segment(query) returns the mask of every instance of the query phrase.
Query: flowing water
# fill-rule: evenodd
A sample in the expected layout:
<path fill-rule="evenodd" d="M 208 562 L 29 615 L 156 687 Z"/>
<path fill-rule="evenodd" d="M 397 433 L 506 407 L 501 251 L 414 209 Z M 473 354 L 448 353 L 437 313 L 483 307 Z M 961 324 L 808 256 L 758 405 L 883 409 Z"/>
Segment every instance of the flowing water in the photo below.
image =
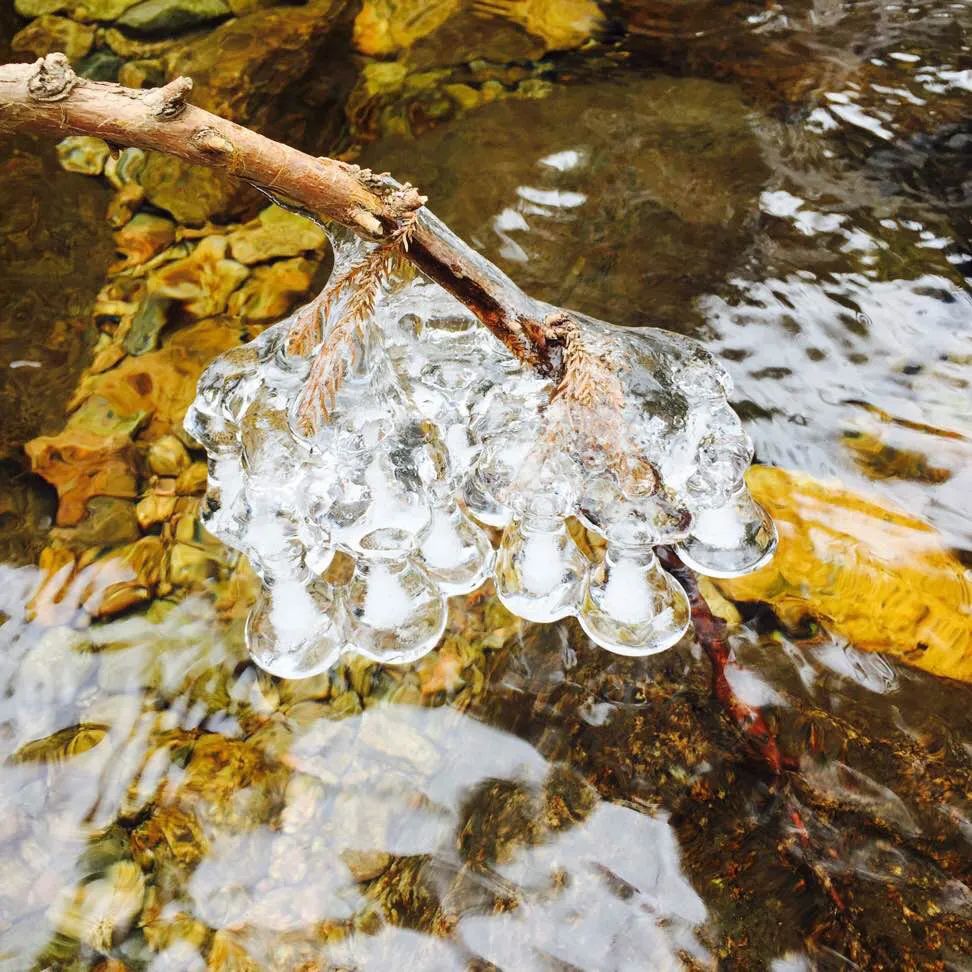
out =
<path fill-rule="evenodd" d="M 98 0 L 99 25 L 75 61 L 91 75 L 153 80 L 179 66 L 195 74 L 198 99 L 310 150 L 336 152 L 420 185 L 438 214 L 537 297 L 622 324 L 658 325 L 702 339 L 727 365 L 761 464 L 762 497 L 782 527 L 777 573 L 705 593 L 729 622 L 731 658 L 715 695 L 711 662 L 694 635 L 654 659 L 621 659 L 592 645 L 573 621 L 531 626 L 506 613 L 489 590 L 453 601 L 443 646 L 417 665 L 385 668 L 358 659 L 307 681 L 276 681 L 247 662 L 241 630 L 256 587 L 249 569 L 199 530 L 200 457 L 173 438 L 204 362 L 279 317 L 321 277 L 323 240 L 267 248 L 249 222 L 266 203 L 156 162 L 109 182 L 59 168 L 52 146 L 22 138 L 0 144 L 0 560 L 0 969 L 469 969 L 473 970 L 848 969 L 972 969 L 972 289 L 972 7 L 963 2 L 626 0 L 610 3 L 454 2 L 230 6 L 140 32 Z M 2 12 L 3 47 L 29 20 Z M 65 23 L 37 20 L 26 29 L 67 36 Z M 783 769 L 766 760 L 765 735 L 776 737 Z"/>

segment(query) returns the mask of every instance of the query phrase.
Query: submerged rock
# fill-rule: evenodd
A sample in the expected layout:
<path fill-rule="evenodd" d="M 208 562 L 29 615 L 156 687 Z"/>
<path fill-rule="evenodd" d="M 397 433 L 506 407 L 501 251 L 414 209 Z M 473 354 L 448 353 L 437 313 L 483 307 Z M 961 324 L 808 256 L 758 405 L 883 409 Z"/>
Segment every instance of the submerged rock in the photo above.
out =
<path fill-rule="evenodd" d="M 15 0 L 15 8 L 21 16 L 30 18 L 69 10 L 81 21 L 114 21 L 128 8 L 134 5 L 139 0 L 83 0 L 82 4 L 74 0 Z"/>
<path fill-rule="evenodd" d="M 107 733 L 107 727 L 103 725 L 89 724 L 81 724 L 60 730 L 46 738 L 29 742 L 20 747 L 10 758 L 12 763 L 60 763 L 90 751 L 103 741 Z"/>
<path fill-rule="evenodd" d="M 256 192 L 242 187 L 239 181 L 213 168 L 192 165 L 177 158 L 155 152 L 148 152 L 138 180 L 144 190 L 146 199 L 154 205 L 170 213 L 179 222 L 198 226 L 216 215 L 227 215 L 244 210 Z"/>
<path fill-rule="evenodd" d="M 108 398 L 93 394 L 79 410 L 72 415 L 63 431 L 54 436 L 42 436 L 27 443 L 25 449 L 33 471 L 57 488 L 59 500 L 57 522 L 62 527 L 78 524 L 84 515 L 88 499 L 93 496 L 111 496 L 129 499 L 135 497 L 136 489 L 132 436 L 144 420 L 144 411 L 120 412 Z"/>
<path fill-rule="evenodd" d="M 255 11 L 236 18 L 197 38 L 170 50 L 163 58 L 169 78 L 182 74 L 190 75 L 194 80 L 193 103 L 222 116 L 259 128 L 265 123 L 272 100 L 310 68 L 317 48 L 331 30 L 344 6 L 346 0 L 313 0 L 305 5 Z"/>
<path fill-rule="evenodd" d="M 65 171 L 86 175 L 99 175 L 103 172 L 110 153 L 108 146 L 102 139 L 90 136 L 69 136 L 58 143 L 56 150 L 59 163 Z"/>
<path fill-rule="evenodd" d="M 256 267 L 250 276 L 227 300 L 227 313 L 255 322 L 272 322 L 285 316 L 310 289 L 318 265 L 306 259 L 296 258 L 289 260 L 281 260 L 265 266 Z"/>
<path fill-rule="evenodd" d="M 175 237 L 175 224 L 170 220 L 151 213 L 142 212 L 137 214 L 127 223 L 114 233 L 115 248 L 124 259 L 111 267 L 114 273 L 132 266 L 143 264 L 171 245 Z"/>
<path fill-rule="evenodd" d="M 115 21 L 119 26 L 139 34 L 170 34 L 192 27 L 199 26 L 230 15 L 231 11 L 225 0 L 142 0 L 129 8 Z"/>
<path fill-rule="evenodd" d="M 79 887 L 54 904 L 48 912 L 48 918 L 60 933 L 83 943 L 98 951 L 107 951 L 112 945 L 130 926 L 142 907 L 145 891 L 145 879 L 140 868 L 129 860 L 112 864 L 101 877 Z"/>
<path fill-rule="evenodd" d="M 63 52 L 74 63 L 89 53 L 94 42 L 95 34 L 95 27 L 68 18 L 47 14 L 38 17 L 14 36 L 10 44 L 12 50 L 19 53 L 27 53 L 39 58 L 53 51 Z"/>
<path fill-rule="evenodd" d="M 604 26 L 604 17 L 595 0 L 494 0 L 468 5 L 458 0 L 366 0 L 355 20 L 353 37 L 356 48 L 363 54 L 382 57 L 405 52 L 420 62 L 442 64 L 493 55 L 503 60 L 512 60 L 516 53 L 536 57 L 550 51 L 576 48 L 598 35 Z M 526 47 L 508 32 L 502 34 L 502 41 L 497 44 L 497 27 L 513 25 L 530 36 Z"/>
<path fill-rule="evenodd" d="M 151 471 L 158 476 L 177 476 L 189 466 L 191 460 L 185 447 L 179 439 L 170 434 L 161 437 L 153 442 L 149 448 L 147 455 L 147 462 Z"/>
<path fill-rule="evenodd" d="M 322 252 L 326 246 L 327 238 L 322 228 L 305 217 L 287 211 L 277 206 L 270 206 L 260 212 L 257 218 L 230 233 L 227 238 L 230 252 L 234 259 L 248 265 L 265 261 L 275 258 L 297 256 L 307 251 Z"/>
<path fill-rule="evenodd" d="M 166 265 L 149 276 L 148 287 L 150 295 L 179 301 L 187 312 L 196 318 L 210 317 L 224 312 L 229 296 L 249 274 L 245 266 L 227 257 L 228 242 L 225 236 L 213 235 L 204 237 L 196 246 L 190 255 Z"/>

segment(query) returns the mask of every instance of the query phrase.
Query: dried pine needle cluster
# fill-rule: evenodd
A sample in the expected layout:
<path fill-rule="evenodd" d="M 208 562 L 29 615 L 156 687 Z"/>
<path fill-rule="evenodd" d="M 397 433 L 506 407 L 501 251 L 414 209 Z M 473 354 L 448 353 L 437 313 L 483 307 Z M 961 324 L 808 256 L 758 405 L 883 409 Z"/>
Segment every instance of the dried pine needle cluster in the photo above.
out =
<path fill-rule="evenodd" d="M 627 495 L 649 495 L 658 489 L 659 477 L 653 465 L 638 453 L 630 440 L 623 417 L 626 398 L 618 361 L 588 341 L 578 322 L 566 314 L 558 314 L 547 319 L 543 324 L 548 337 L 563 346 L 562 378 L 552 394 L 550 406 L 547 410 L 548 436 L 551 442 L 580 444 L 581 454 L 602 454 Z"/>
<path fill-rule="evenodd" d="M 295 354 L 308 354 L 319 339 L 323 325 L 338 302 L 344 299 L 340 317 L 335 323 L 312 363 L 298 412 L 303 432 L 313 432 L 320 418 L 326 419 L 333 406 L 343 376 L 345 361 L 355 355 L 355 344 L 362 324 L 373 315 L 383 281 L 396 271 L 404 260 L 417 219 L 417 210 L 408 213 L 402 218 L 400 227 L 384 242 L 373 249 L 360 261 L 331 281 L 319 297 L 306 306 L 290 332 L 288 350 Z"/>

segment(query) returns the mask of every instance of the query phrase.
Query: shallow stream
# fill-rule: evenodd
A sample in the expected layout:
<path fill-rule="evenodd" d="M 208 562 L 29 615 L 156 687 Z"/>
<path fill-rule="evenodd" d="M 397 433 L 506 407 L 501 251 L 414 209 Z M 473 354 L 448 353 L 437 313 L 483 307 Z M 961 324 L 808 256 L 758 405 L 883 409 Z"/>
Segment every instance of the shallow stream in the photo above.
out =
<path fill-rule="evenodd" d="M 636 970 L 691 969 L 972 969 L 972 6 L 962 2 L 675 0 L 474 0 L 317 0 L 295 7 L 217 0 L 93 0 L 88 6 L 24 0 L 0 15 L 0 56 L 26 59 L 64 45 L 88 76 L 149 84 L 185 70 L 197 79 L 197 101 L 300 146 L 349 158 L 420 185 L 436 213 L 537 297 L 622 324 L 657 325 L 702 339 L 727 365 L 761 464 L 761 497 L 777 516 L 783 539 L 775 573 L 704 591 L 730 627 L 729 694 L 761 713 L 784 758 L 776 773 L 712 687 L 712 664 L 692 635 L 655 659 L 625 660 L 592 646 L 572 620 L 540 627 L 513 619 L 486 589 L 453 602 L 444 644 L 416 666 L 386 669 L 357 660 L 306 682 L 275 681 L 247 661 L 241 630 L 255 588 L 252 573 L 198 527 L 201 454 L 177 440 L 199 369 L 217 352 L 254 335 L 309 294 L 328 266 L 323 238 L 267 230 L 264 199 L 166 162 L 77 145 L 71 153 L 21 137 L 0 148 L 0 969 Z"/>

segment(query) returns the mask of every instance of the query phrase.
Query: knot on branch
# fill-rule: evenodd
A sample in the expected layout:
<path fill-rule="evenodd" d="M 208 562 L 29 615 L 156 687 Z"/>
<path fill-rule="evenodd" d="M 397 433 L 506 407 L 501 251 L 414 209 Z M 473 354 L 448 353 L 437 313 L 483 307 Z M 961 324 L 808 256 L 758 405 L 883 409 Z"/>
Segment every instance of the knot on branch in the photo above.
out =
<path fill-rule="evenodd" d="M 190 143 L 198 150 L 215 159 L 227 160 L 233 156 L 235 149 L 234 143 L 214 128 L 209 126 L 199 128 L 192 133 L 189 138 Z"/>
<path fill-rule="evenodd" d="M 410 230 L 417 212 L 427 202 L 427 198 L 409 183 L 400 184 L 387 172 L 375 173 L 370 169 L 351 164 L 345 164 L 346 169 L 353 174 L 362 185 L 380 199 L 385 212 L 375 212 L 359 206 L 350 211 L 349 215 L 352 222 L 378 242 L 393 242 L 399 238 L 406 249 Z M 390 232 L 387 228 L 387 221 L 393 221 L 398 227 Z"/>
<path fill-rule="evenodd" d="M 143 100 L 150 113 L 155 117 L 161 119 L 170 119 L 179 115 L 186 106 L 186 99 L 193 86 L 192 78 L 187 77 L 178 77 L 162 87 L 150 90 L 144 95 Z"/>
<path fill-rule="evenodd" d="M 33 72 L 27 82 L 28 94 L 36 101 L 52 102 L 66 98 L 81 81 L 71 67 L 68 59 L 64 53 L 51 53 L 33 63 Z"/>

